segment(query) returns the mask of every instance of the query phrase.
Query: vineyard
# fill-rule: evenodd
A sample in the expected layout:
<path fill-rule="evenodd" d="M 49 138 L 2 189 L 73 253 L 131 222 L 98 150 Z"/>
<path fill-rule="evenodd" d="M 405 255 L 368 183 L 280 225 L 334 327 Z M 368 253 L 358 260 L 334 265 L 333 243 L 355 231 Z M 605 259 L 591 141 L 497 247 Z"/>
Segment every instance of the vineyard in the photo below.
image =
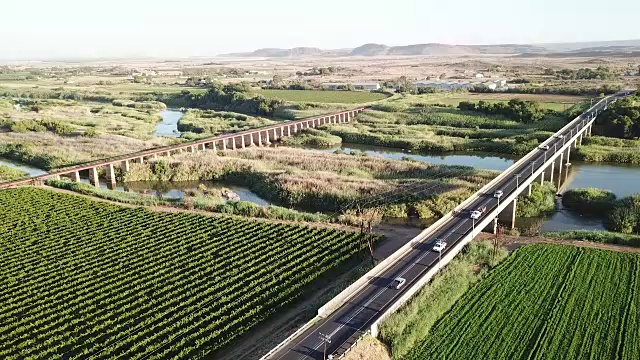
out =
<path fill-rule="evenodd" d="M 79 359 L 108 358 L 145 359 L 183 359 L 204 358 L 300 297 L 310 282 L 342 264 L 364 248 L 357 234 L 336 230 L 179 213 L 158 213 L 139 208 L 126 208 L 41 189 L 22 188 L 0 192 L 0 336 L 0 358 L 5 359 Z"/>
<path fill-rule="evenodd" d="M 640 359 L 640 297 L 638 292 L 640 276 L 640 255 L 555 245 L 535 245 L 522 248 L 468 292 L 436 326 L 422 343 L 412 350 L 408 359 Z"/>

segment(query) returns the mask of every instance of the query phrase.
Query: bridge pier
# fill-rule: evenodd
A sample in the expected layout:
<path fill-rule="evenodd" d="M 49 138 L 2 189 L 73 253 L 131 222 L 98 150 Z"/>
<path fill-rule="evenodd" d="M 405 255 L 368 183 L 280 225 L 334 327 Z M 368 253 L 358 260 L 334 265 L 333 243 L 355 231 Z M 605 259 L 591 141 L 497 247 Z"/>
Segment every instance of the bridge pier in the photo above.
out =
<path fill-rule="evenodd" d="M 97 168 L 94 167 L 89 169 L 89 179 L 91 184 L 97 187 L 99 187 L 99 180 Z"/>
<path fill-rule="evenodd" d="M 189 152 L 194 153 L 197 151 L 196 147 L 197 146 L 193 145 L 188 148 L 189 150 Z"/>
<path fill-rule="evenodd" d="M 257 132 L 257 146 L 262 146 L 262 137 L 260 132 Z"/>
<path fill-rule="evenodd" d="M 265 132 L 265 145 L 269 145 L 271 144 L 269 135 L 269 131 L 267 129 Z"/>
<path fill-rule="evenodd" d="M 230 141 L 231 139 L 232 150 L 236 150 L 236 138 L 231 138 Z"/>
<path fill-rule="evenodd" d="M 515 228 L 516 218 L 517 197 L 507 205 L 503 210 L 503 211 L 498 214 L 498 220 L 505 225 L 510 228 Z"/>
<path fill-rule="evenodd" d="M 130 166 L 129 160 L 124 160 L 121 164 L 121 169 L 123 173 L 129 172 Z"/>
<path fill-rule="evenodd" d="M 75 182 L 80 182 L 81 178 L 80 177 L 80 173 L 79 171 L 75 171 L 74 173 L 73 171 L 72 180 Z"/>
<path fill-rule="evenodd" d="M 203 143 L 199 145 L 199 150 L 201 151 L 205 151 L 206 149 L 206 145 L 207 144 Z"/>
<path fill-rule="evenodd" d="M 115 189 L 116 185 L 116 177 L 114 168 L 113 164 L 107 164 L 105 166 L 107 182 L 109 189 Z"/>
<path fill-rule="evenodd" d="M 557 163 L 556 168 L 557 166 L 558 171 L 557 184 L 556 188 L 559 190 L 561 185 L 561 182 L 563 171 L 562 171 L 564 166 L 563 162 L 564 152 L 561 152 L 554 163 L 554 164 Z"/>

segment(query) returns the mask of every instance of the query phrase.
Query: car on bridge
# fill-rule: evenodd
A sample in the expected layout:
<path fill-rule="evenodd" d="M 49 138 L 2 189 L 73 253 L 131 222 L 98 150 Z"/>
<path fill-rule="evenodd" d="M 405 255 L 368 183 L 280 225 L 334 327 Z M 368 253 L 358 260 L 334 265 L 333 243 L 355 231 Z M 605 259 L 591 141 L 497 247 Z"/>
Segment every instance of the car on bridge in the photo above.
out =
<path fill-rule="evenodd" d="M 406 282 L 406 279 L 401 277 L 399 277 L 395 279 L 394 280 L 392 283 L 392 287 L 396 289 L 400 289 Z"/>
<path fill-rule="evenodd" d="M 479 219 L 486 210 L 486 206 L 484 206 L 472 211 L 471 211 L 470 215 L 471 219 L 477 220 L 478 219 Z"/>
<path fill-rule="evenodd" d="M 545 144 L 546 145 L 541 145 L 540 144 L 539 149 L 544 150 L 549 150 L 550 148 L 550 146 Z"/>
<path fill-rule="evenodd" d="M 443 241 L 439 240 L 437 240 L 433 248 L 433 251 L 440 252 L 442 252 L 445 248 L 447 245 L 447 243 Z"/>
<path fill-rule="evenodd" d="M 495 191 L 493 196 L 495 197 L 493 198 L 498 198 L 498 199 L 502 197 L 504 195 L 503 191 L 498 189 L 498 190 Z"/>

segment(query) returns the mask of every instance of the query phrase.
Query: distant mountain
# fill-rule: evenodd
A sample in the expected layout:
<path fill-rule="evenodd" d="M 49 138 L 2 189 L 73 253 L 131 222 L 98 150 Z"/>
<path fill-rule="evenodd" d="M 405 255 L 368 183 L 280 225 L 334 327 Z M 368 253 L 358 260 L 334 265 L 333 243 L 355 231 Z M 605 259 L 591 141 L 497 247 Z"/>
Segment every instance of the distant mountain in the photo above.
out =
<path fill-rule="evenodd" d="M 271 57 L 275 58 L 288 57 L 322 56 L 335 55 L 348 53 L 349 50 L 324 50 L 312 47 L 297 47 L 290 49 L 268 48 L 259 49 L 252 52 L 242 53 L 236 53 L 221 55 L 228 57 Z"/>
<path fill-rule="evenodd" d="M 542 53 L 546 49 L 531 45 L 518 45 L 514 44 L 496 45 L 454 45 L 434 43 L 428 43 L 426 44 L 420 44 L 401 46 L 389 46 L 378 44 L 367 44 L 352 50 L 350 55 L 355 56 L 375 56 L 394 55 L 399 56 L 406 55 L 435 55 L 439 56 L 448 55 L 462 55 L 485 54 L 510 54 L 533 53 Z"/>
<path fill-rule="evenodd" d="M 492 55 L 506 54 L 530 57 L 543 56 L 587 56 L 636 54 L 640 49 L 640 40 L 626 40 L 622 41 L 545 44 L 511 44 L 489 45 L 455 45 L 435 43 L 418 44 L 399 46 L 390 46 L 382 44 L 370 43 L 351 49 L 327 50 L 310 47 L 298 47 L 290 49 L 266 48 L 244 53 L 225 54 L 220 56 L 233 57 L 262 57 L 271 58 L 320 56 L 324 57 L 339 56 L 414 56 L 418 55 L 429 56 Z"/>

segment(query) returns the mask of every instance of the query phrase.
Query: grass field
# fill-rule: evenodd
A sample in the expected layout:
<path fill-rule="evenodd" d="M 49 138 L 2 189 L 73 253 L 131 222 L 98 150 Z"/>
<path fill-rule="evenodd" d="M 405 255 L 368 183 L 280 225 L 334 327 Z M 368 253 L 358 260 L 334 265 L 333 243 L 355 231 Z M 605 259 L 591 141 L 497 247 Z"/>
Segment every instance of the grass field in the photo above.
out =
<path fill-rule="evenodd" d="M 301 296 L 306 285 L 340 265 L 363 248 L 356 233 L 291 225 L 247 221 L 235 218 L 153 212 L 139 208 L 128 208 L 92 201 L 85 198 L 32 188 L 22 188 L 0 192 L 0 291 L 0 359 L 51 358 L 80 359 L 97 358 L 158 359 L 199 359 L 207 356 Z"/>
<path fill-rule="evenodd" d="M 311 90 L 280 90 L 260 89 L 255 92 L 269 98 L 277 98 L 285 101 L 294 102 L 309 102 L 330 103 L 361 104 L 381 100 L 387 97 L 386 95 L 382 94 L 363 91 L 333 91 Z"/>
<path fill-rule="evenodd" d="M 640 358 L 640 298 L 638 294 L 640 275 L 640 255 L 558 245 L 534 245 L 522 248 L 463 296 L 432 330 L 425 340 L 408 355 L 406 359 L 615 359 L 631 360 Z"/>

